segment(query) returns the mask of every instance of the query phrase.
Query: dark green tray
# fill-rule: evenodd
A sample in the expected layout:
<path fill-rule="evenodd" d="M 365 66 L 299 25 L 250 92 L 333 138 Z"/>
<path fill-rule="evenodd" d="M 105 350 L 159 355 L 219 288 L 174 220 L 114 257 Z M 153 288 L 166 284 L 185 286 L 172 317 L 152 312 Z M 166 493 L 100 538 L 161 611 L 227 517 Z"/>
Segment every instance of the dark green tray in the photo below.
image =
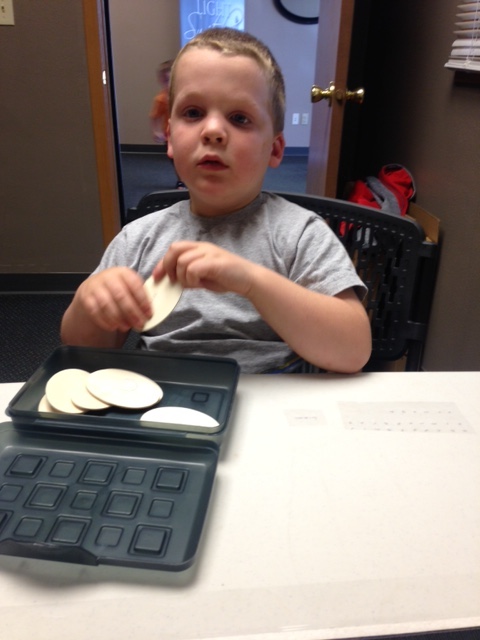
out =
<path fill-rule="evenodd" d="M 164 439 L 170 435 L 174 438 L 206 435 L 210 441 L 220 444 L 226 431 L 231 412 L 239 375 L 239 366 L 234 359 L 187 356 L 171 357 L 148 351 L 109 350 L 65 346 L 58 348 L 23 386 L 9 404 L 6 412 L 17 426 L 34 425 L 38 428 L 46 427 L 50 430 L 57 425 L 61 430 L 70 429 L 78 431 L 109 432 L 119 435 L 126 434 Z M 219 423 L 219 427 L 207 433 L 195 426 L 163 426 L 152 422 L 149 427 L 141 424 L 140 417 L 146 410 L 135 411 L 112 408 L 107 410 L 82 414 L 63 414 L 39 412 L 38 405 L 45 392 L 45 386 L 50 377 L 59 371 L 68 368 L 78 368 L 90 371 L 111 367 L 128 369 L 144 375 L 156 381 L 163 388 L 164 396 L 156 406 L 179 406 L 199 410 L 209 415 Z"/>

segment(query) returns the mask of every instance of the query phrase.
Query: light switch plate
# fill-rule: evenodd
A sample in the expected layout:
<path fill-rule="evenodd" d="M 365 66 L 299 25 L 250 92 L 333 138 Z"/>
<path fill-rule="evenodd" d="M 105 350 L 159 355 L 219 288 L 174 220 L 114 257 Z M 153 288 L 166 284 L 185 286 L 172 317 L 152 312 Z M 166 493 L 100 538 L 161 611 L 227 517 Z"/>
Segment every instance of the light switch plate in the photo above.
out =
<path fill-rule="evenodd" d="M 14 19 L 13 4 L 13 0 L 0 0 L 0 25 L 10 26 L 15 24 Z"/>

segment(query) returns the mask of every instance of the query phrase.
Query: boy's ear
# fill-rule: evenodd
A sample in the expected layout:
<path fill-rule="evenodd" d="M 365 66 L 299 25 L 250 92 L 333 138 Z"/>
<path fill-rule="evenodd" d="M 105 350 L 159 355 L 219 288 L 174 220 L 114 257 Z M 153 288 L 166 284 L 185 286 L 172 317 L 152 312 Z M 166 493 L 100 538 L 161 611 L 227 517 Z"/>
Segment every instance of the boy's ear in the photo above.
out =
<path fill-rule="evenodd" d="M 171 159 L 173 159 L 173 149 L 171 148 L 170 123 L 170 119 L 168 119 L 167 124 L 165 131 L 167 146 L 167 156 Z"/>
<path fill-rule="evenodd" d="M 283 133 L 278 133 L 273 142 L 272 147 L 269 165 L 270 167 L 275 168 L 279 166 L 282 160 L 284 153 L 286 143 Z"/>

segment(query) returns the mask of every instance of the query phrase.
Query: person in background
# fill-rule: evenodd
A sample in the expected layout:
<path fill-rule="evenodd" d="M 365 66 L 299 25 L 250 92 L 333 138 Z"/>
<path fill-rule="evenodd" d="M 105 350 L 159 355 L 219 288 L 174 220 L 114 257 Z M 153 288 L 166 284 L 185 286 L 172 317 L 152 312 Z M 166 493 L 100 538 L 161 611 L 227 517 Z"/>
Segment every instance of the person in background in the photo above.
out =
<path fill-rule="evenodd" d="M 170 76 L 173 60 L 167 60 L 159 65 L 157 72 L 157 77 L 160 88 L 160 92 L 155 96 L 149 116 L 150 120 L 153 138 L 156 143 L 163 144 L 167 143 L 169 110 L 169 95 L 168 97 Z M 184 183 L 177 178 L 176 189 L 185 189 Z"/>
<path fill-rule="evenodd" d="M 169 108 L 168 103 L 168 91 L 172 64 L 174 60 L 169 60 L 160 64 L 157 70 L 157 78 L 160 88 L 159 93 L 155 96 L 151 110 L 149 115 L 152 129 L 153 138 L 156 143 L 166 143 L 167 139 L 167 132 Z"/>
<path fill-rule="evenodd" d="M 233 357 L 245 373 L 266 373 L 301 370 L 305 362 L 325 370 L 352 374 L 362 369 L 371 354 L 370 322 L 361 301 L 366 290 L 342 244 L 319 216 L 274 194 L 261 191 L 267 167 L 279 167 L 284 151 L 285 88 L 281 71 L 268 48 L 251 34 L 227 28 L 212 28 L 201 33 L 184 46 L 173 64 L 169 96 L 170 112 L 167 145 L 177 171 L 189 190 L 189 198 L 126 225 L 108 247 L 98 267 L 80 286 L 63 317 L 61 335 L 64 343 L 97 347 L 122 347 L 131 329 L 140 330 L 153 313 L 143 283 L 152 273 L 156 282 L 165 277 L 184 286 L 183 295 L 172 313 L 159 325 L 142 334 L 142 347 L 167 353 Z"/>

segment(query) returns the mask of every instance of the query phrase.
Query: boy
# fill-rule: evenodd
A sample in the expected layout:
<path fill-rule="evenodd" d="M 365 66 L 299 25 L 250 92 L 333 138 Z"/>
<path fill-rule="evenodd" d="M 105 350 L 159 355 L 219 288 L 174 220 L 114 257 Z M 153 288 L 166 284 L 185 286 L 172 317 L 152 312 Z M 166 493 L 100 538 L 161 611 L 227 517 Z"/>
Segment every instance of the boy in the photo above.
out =
<path fill-rule="evenodd" d="M 266 168 L 280 165 L 285 147 L 283 128 L 285 101 L 283 77 L 269 50 L 249 34 L 226 28 L 212 29 L 199 34 L 179 52 L 171 74 L 168 154 L 174 161 L 176 170 L 189 189 L 190 199 L 127 225 L 108 248 L 97 270 L 80 286 L 62 321 L 62 340 L 70 344 L 120 348 L 132 328 L 140 328 L 152 314 L 142 283 L 152 273 L 157 281 L 166 275 L 186 288 L 174 312 L 157 327 L 142 336 L 144 346 L 165 352 L 234 357 L 245 373 L 292 370 L 304 360 L 325 370 L 354 373 L 363 367 L 372 351 L 369 321 L 357 294 L 365 290 L 342 246 L 320 217 L 271 194 L 260 193 Z"/>

